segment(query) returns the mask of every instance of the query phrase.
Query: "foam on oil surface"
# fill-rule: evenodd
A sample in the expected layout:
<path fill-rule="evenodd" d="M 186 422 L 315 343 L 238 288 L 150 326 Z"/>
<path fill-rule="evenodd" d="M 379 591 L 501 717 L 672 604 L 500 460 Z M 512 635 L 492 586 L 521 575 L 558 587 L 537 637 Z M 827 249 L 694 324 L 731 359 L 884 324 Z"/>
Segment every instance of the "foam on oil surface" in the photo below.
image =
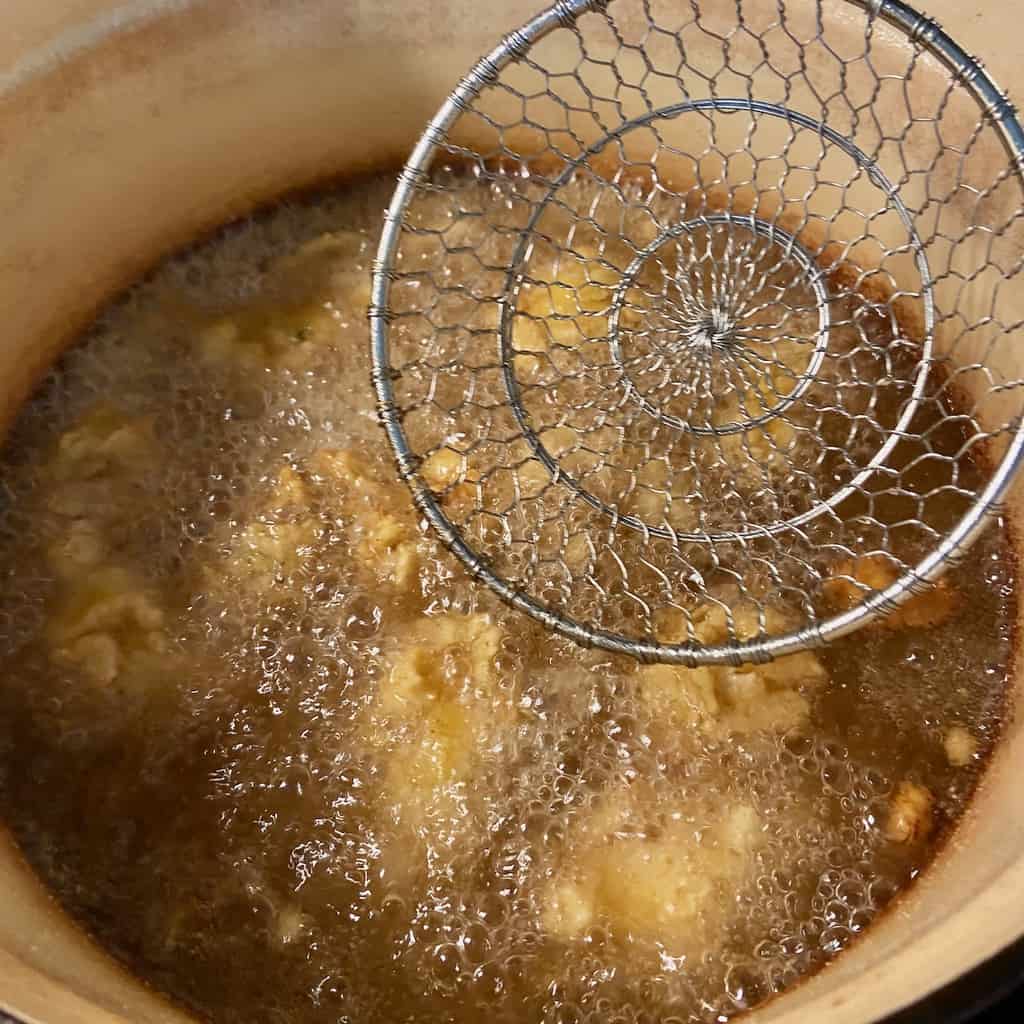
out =
<path fill-rule="evenodd" d="M 0 688 L 0 795 L 4 812 L 34 865 L 76 915 L 139 973 L 216 1022 L 425 1021 L 720 1021 L 791 984 L 845 948 L 928 860 L 930 844 L 892 842 L 884 827 L 897 786 L 910 781 L 931 790 L 938 833 L 960 815 L 997 728 L 1008 658 L 1011 581 L 1005 535 L 993 530 L 955 579 L 961 598 L 953 620 L 932 629 L 862 632 L 825 652 L 829 683 L 811 692 L 809 726 L 785 733 L 671 735 L 639 693 L 635 664 L 579 650 L 508 610 L 465 578 L 425 535 L 415 598 L 375 584 L 359 571 L 348 493 L 331 481 L 309 487 L 316 533 L 301 557 L 256 575 L 237 568 L 237 537 L 253 525 L 304 527 L 304 512 L 274 507 L 283 467 L 306 471 L 320 449 L 356 449 L 389 487 L 394 471 L 374 419 L 364 318 L 349 277 L 333 276 L 329 337 L 262 367 L 201 358 L 196 339 L 219 314 L 277 298 L 270 270 L 279 258 L 326 231 L 358 232 L 366 242 L 349 267 L 365 271 L 389 182 L 376 182 L 310 203 L 284 205 L 172 262 L 126 297 L 66 359 L 21 418 L 6 455 L 7 492 L 0 543 L 5 585 L 0 599 L 7 670 Z M 102 524 L 106 558 L 128 566 L 163 610 L 163 652 L 103 684 L 52 655 L 51 623 L 62 590 L 45 553 L 66 526 L 68 490 L 48 475 L 58 440 L 100 402 L 129 419 L 147 417 L 153 448 L 104 504 L 104 484 L 83 493 Z M 379 717 L 379 698 L 402 644 L 421 618 L 479 614 L 498 628 L 493 686 L 462 692 L 458 723 L 473 735 L 472 771 L 448 775 L 420 801 L 396 796 L 396 773 L 423 741 L 416 718 Z M 604 882 L 610 865 L 624 865 L 621 884 L 641 887 L 689 873 L 676 901 L 695 900 L 690 917 L 640 888 L 624 900 Z M 942 740 L 955 723 L 979 740 L 979 755 L 965 768 L 950 765 Z M 630 905 L 655 908 L 655 926 L 631 916 Z M 474 681 L 454 659 L 445 678 Z M 557 920 L 551 906 L 576 900 Z"/>

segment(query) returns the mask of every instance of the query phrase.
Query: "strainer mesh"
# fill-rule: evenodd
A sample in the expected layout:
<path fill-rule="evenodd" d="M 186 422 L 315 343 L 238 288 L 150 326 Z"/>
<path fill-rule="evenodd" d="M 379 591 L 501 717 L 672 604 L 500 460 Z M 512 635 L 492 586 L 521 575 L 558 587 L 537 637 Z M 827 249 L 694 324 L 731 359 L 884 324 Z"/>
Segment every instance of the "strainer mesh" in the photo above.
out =
<path fill-rule="evenodd" d="M 815 645 L 879 618 L 922 591 L 967 548 L 998 505 L 1020 458 L 1022 288 L 1022 133 L 1012 108 L 977 63 L 925 18 L 900 3 L 681 3 L 677 0 L 564 0 L 508 36 L 466 76 L 426 131 L 398 182 L 375 269 L 371 324 L 380 415 L 419 507 L 469 569 L 518 606 L 578 641 L 655 660 L 689 663 L 757 661 Z"/>

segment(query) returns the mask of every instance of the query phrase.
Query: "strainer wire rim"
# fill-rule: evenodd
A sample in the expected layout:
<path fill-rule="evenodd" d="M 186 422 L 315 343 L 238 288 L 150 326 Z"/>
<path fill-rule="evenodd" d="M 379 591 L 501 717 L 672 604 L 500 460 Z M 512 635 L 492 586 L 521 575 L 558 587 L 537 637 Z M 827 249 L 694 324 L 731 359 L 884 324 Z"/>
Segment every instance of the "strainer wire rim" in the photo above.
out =
<path fill-rule="evenodd" d="M 369 319 L 372 364 L 371 381 L 377 395 L 377 412 L 394 454 L 398 472 L 409 488 L 417 508 L 473 577 L 485 583 L 509 605 L 583 646 L 631 656 L 645 662 L 664 662 L 689 666 L 761 663 L 802 650 L 818 648 L 885 616 L 924 590 L 963 558 L 994 517 L 1001 513 L 1002 503 L 1024 457 L 1024 417 L 1006 430 L 1013 435 L 990 479 L 964 515 L 925 557 L 884 590 L 876 591 L 849 610 L 816 621 L 788 633 L 726 644 L 666 643 L 630 640 L 604 629 L 570 620 L 525 594 L 492 570 L 485 559 L 471 549 L 440 507 L 434 493 L 418 474 L 420 459 L 410 450 L 394 395 L 394 375 L 389 358 L 390 288 L 394 275 L 393 266 L 402 231 L 403 216 L 419 184 L 426 179 L 433 155 L 457 119 L 508 64 L 524 55 L 533 44 L 559 27 L 570 27 L 585 13 L 604 10 L 612 0 L 560 0 L 508 34 L 461 79 L 422 133 L 401 172 L 384 218 L 380 241 L 373 265 Z M 888 21 L 940 61 L 981 106 L 983 118 L 995 126 L 1019 181 L 1024 187 L 1024 132 L 1012 103 L 980 63 L 943 31 L 936 21 L 900 0 L 845 0 L 874 17 Z"/>

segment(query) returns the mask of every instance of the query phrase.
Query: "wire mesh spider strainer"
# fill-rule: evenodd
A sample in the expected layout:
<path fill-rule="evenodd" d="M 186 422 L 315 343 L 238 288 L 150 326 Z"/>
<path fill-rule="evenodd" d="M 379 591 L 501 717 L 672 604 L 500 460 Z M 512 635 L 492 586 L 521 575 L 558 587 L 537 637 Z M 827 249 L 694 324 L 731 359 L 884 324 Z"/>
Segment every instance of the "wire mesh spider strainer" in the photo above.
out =
<path fill-rule="evenodd" d="M 399 466 L 421 511 L 472 573 L 543 624 L 586 645 L 683 664 L 757 662 L 824 643 L 915 601 L 970 545 L 996 511 L 1022 455 L 1024 293 L 1015 281 L 1024 260 L 1024 135 L 1012 107 L 979 65 L 931 21 L 901 3 L 873 0 L 684 3 L 680 0 L 563 0 L 506 38 L 464 78 L 426 129 L 399 179 L 378 251 L 370 315 L 378 406 Z"/>

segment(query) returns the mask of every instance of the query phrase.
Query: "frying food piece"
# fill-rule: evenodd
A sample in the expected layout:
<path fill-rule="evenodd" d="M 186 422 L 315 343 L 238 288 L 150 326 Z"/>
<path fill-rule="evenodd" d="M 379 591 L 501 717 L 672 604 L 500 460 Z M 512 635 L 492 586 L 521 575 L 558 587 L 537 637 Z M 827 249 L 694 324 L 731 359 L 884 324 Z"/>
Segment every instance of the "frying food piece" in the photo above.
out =
<path fill-rule="evenodd" d="M 71 580 L 86 574 L 103 562 L 106 549 L 102 534 L 97 524 L 90 519 L 73 519 L 67 526 L 65 531 L 47 547 L 47 560 L 51 568 L 62 578 Z"/>
<path fill-rule="evenodd" d="M 976 738 L 965 728 L 961 726 L 953 726 L 947 730 L 943 742 L 944 751 L 950 764 L 954 766 L 961 767 L 970 763 L 977 752 L 979 744 Z"/>
<path fill-rule="evenodd" d="M 724 937 L 723 926 L 728 917 L 728 903 L 721 898 L 722 891 L 735 892 L 749 881 L 756 854 L 765 837 L 763 822 L 751 806 L 739 803 L 714 816 L 710 827 L 698 829 L 680 815 L 653 830 L 629 792 L 610 795 L 569 841 L 569 851 L 543 899 L 542 925 L 548 934 L 566 940 L 583 938 L 590 927 L 600 924 L 627 938 L 657 943 L 673 955 L 690 955 L 716 949 Z"/>
<path fill-rule="evenodd" d="M 331 487 L 328 497 L 336 499 L 351 517 L 357 540 L 355 550 L 365 569 L 378 582 L 392 585 L 410 596 L 419 578 L 421 565 L 420 540 L 413 507 L 407 492 L 400 485 L 382 482 L 363 458 L 353 451 L 344 449 L 322 449 L 311 458 L 309 464 L 316 480 Z"/>
<path fill-rule="evenodd" d="M 339 230 L 319 235 L 278 259 L 271 269 L 268 290 L 278 296 L 300 295 L 317 299 L 344 318 L 364 318 L 370 299 L 371 281 L 369 266 L 371 246 L 366 234 L 357 231 Z"/>
<path fill-rule="evenodd" d="M 846 611 L 858 604 L 873 590 L 883 590 L 896 581 L 900 573 L 890 559 L 880 555 L 871 555 L 842 561 L 834 567 L 831 578 L 824 582 L 823 591 L 826 600 L 836 611 Z M 883 617 L 877 624 L 885 628 L 923 628 L 938 625 L 948 620 L 958 607 L 959 598 L 948 577 L 942 577 L 930 590 L 912 597 L 906 603 Z"/>
<path fill-rule="evenodd" d="M 669 733 L 695 729 L 708 736 L 746 735 L 760 731 L 783 732 L 804 727 L 808 721 L 810 706 L 804 692 L 817 688 L 827 677 L 823 666 L 812 652 L 802 652 L 760 665 L 687 667 L 662 664 L 643 667 L 639 673 L 639 690 L 642 701 L 652 710 L 654 720 L 664 722 Z M 708 605 L 692 613 L 694 637 L 705 644 L 724 642 L 730 635 L 728 616 L 720 605 Z M 760 632 L 759 620 L 752 607 L 740 606 L 731 619 L 735 638 L 746 641 Z M 662 615 L 658 638 L 666 642 L 682 642 L 688 637 L 687 621 L 681 612 Z M 787 628 L 788 618 L 777 609 L 769 608 L 765 616 L 765 632 L 778 633 Z"/>
<path fill-rule="evenodd" d="M 589 344 L 607 335 L 609 310 L 620 273 L 598 248 L 577 242 L 572 252 L 564 252 L 548 261 L 535 259 L 531 268 L 532 282 L 524 286 L 520 294 L 512 327 L 512 342 L 516 352 L 514 363 L 517 379 L 528 385 L 541 383 L 563 360 L 558 348 L 581 353 L 603 354 L 601 343 Z"/>
<path fill-rule="evenodd" d="M 250 523 L 237 534 L 229 554 L 222 567 L 229 577 L 236 581 L 244 581 L 255 589 L 260 590 L 272 584 L 276 576 L 292 573 L 298 568 L 305 553 L 317 540 L 319 526 L 313 519 L 307 518 L 294 523 L 284 522 L 273 523 L 261 522 Z"/>
<path fill-rule="evenodd" d="M 104 684 L 114 682 L 131 664 L 165 649 L 164 609 L 154 588 L 115 562 L 107 535 L 123 515 L 123 507 L 154 462 L 158 448 L 149 417 L 132 417 L 107 404 L 97 404 L 59 438 L 54 454 L 42 469 L 48 509 L 53 516 L 55 535 L 46 548 L 47 562 L 59 580 L 57 598 L 48 626 L 51 658 L 57 662 L 77 666 L 88 679 Z"/>
<path fill-rule="evenodd" d="M 96 406 L 60 437 L 55 455 L 46 468 L 48 473 L 55 481 L 63 482 L 89 479 L 99 476 L 133 471 L 144 465 L 153 455 L 152 421 L 147 417 L 130 417 L 105 403 Z"/>
<path fill-rule="evenodd" d="M 159 445 L 154 435 L 152 418 L 147 416 L 131 416 L 106 403 L 98 403 L 60 436 L 55 451 L 41 469 L 47 510 L 60 519 L 61 530 L 71 530 L 79 520 L 87 520 L 101 533 L 110 522 L 116 524 L 122 519 L 121 503 L 133 500 L 146 475 L 158 464 Z"/>
<path fill-rule="evenodd" d="M 890 802 L 889 812 L 885 826 L 885 835 L 891 842 L 903 844 L 920 842 L 928 837 L 934 825 L 933 816 L 934 797 L 926 787 L 904 780 L 898 785 Z"/>
<path fill-rule="evenodd" d="M 268 496 L 252 519 L 240 526 L 232 520 L 223 525 L 227 536 L 223 557 L 203 567 L 202 573 L 205 589 L 214 592 L 222 591 L 231 600 L 240 586 L 245 593 L 257 595 L 270 591 L 279 599 L 287 592 L 280 582 L 298 572 L 309 554 L 321 539 L 324 527 L 309 509 L 310 492 L 300 475 L 289 465 L 280 470 Z"/>
<path fill-rule="evenodd" d="M 320 449 L 297 468 L 286 466 L 280 470 L 268 496 L 241 528 L 236 521 L 224 523 L 224 555 L 202 571 L 205 588 L 229 592 L 240 583 L 252 594 L 273 593 L 276 600 L 291 594 L 299 600 L 304 582 L 303 570 L 325 551 L 325 546 L 340 522 L 352 531 L 351 546 L 360 573 L 372 584 L 386 586 L 414 603 L 420 592 L 421 538 L 416 524 L 414 508 L 400 485 L 384 483 L 358 453 L 343 449 Z M 281 585 L 292 579 L 294 588 Z"/>
<path fill-rule="evenodd" d="M 215 318 L 197 328 L 195 344 L 203 361 L 242 370 L 279 369 L 302 370 L 315 361 L 319 350 L 334 345 L 339 325 L 363 314 L 369 303 L 370 273 L 358 263 L 367 246 L 366 238 L 357 232 L 340 231 L 319 236 L 278 261 L 268 275 L 267 294 L 230 313 Z"/>
<path fill-rule="evenodd" d="M 494 661 L 501 642 L 501 632 L 487 615 L 424 617 L 414 620 L 389 659 L 364 731 L 364 740 L 385 767 L 380 805 L 381 814 L 397 830 L 395 839 L 384 851 L 384 868 L 406 882 L 415 877 L 432 845 L 472 841 L 477 794 L 472 784 L 481 763 L 482 752 L 506 741 L 515 712 L 508 694 L 502 694 Z"/>
<path fill-rule="evenodd" d="M 218 318 L 199 330 L 197 337 L 197 346 L 201 358 L 209 363 L 230 365 L 240 370 L 277 369 L 301 369 L 312 361 L 317 347 L 330 338 L 335 325 L 332 311 L 323 305 L 311 303 L 286 309 L 268 310 L 253 309 Z"/>
<path fill-rule="evenodd" d="M 795 448 L 799 440 L 799 433 L 783 415 L 769 418 L 763 425 L 736 432 L 719 435 L 717 439 L 718 450 L 730 470 L 755 479 L 767 471 L 781 471 L 792 462 Z M 779 400 L 770 398 L 753 387 L 741 395 L 734 394 L 718 403 L 711 418 L 714 426 L 722 426 L 736 422 L 744 422 L 759 417 Z M 704 454 L 710 470 L 722 471 L 721 461 L 716 454 Z M 784 384 L 780 384 L 778 390 L 784 395 Z"/>
<path fill-rule="evenodd" d="M 426 460 L 421 468 L 421 472 L 428 485 L 436 491 L 442 491 L 458 483 L 465 476 L 464 462 L 463 457 L 457 452 L 449 448 L 443 448 L 436 452 Z"/>
<path fill-rule="evenodd" d="M 110 683 L 118 677 L 129 662 L 138 655 L 160 653 L 165 647 L 164 613 L 152 593 L 131 573 L 123 569 L 103 568 L 70 586 L 60 607 L 50 621 L 50 635 L 54 659 L 79 666 L 90 678 L 101 683 Z"/>

